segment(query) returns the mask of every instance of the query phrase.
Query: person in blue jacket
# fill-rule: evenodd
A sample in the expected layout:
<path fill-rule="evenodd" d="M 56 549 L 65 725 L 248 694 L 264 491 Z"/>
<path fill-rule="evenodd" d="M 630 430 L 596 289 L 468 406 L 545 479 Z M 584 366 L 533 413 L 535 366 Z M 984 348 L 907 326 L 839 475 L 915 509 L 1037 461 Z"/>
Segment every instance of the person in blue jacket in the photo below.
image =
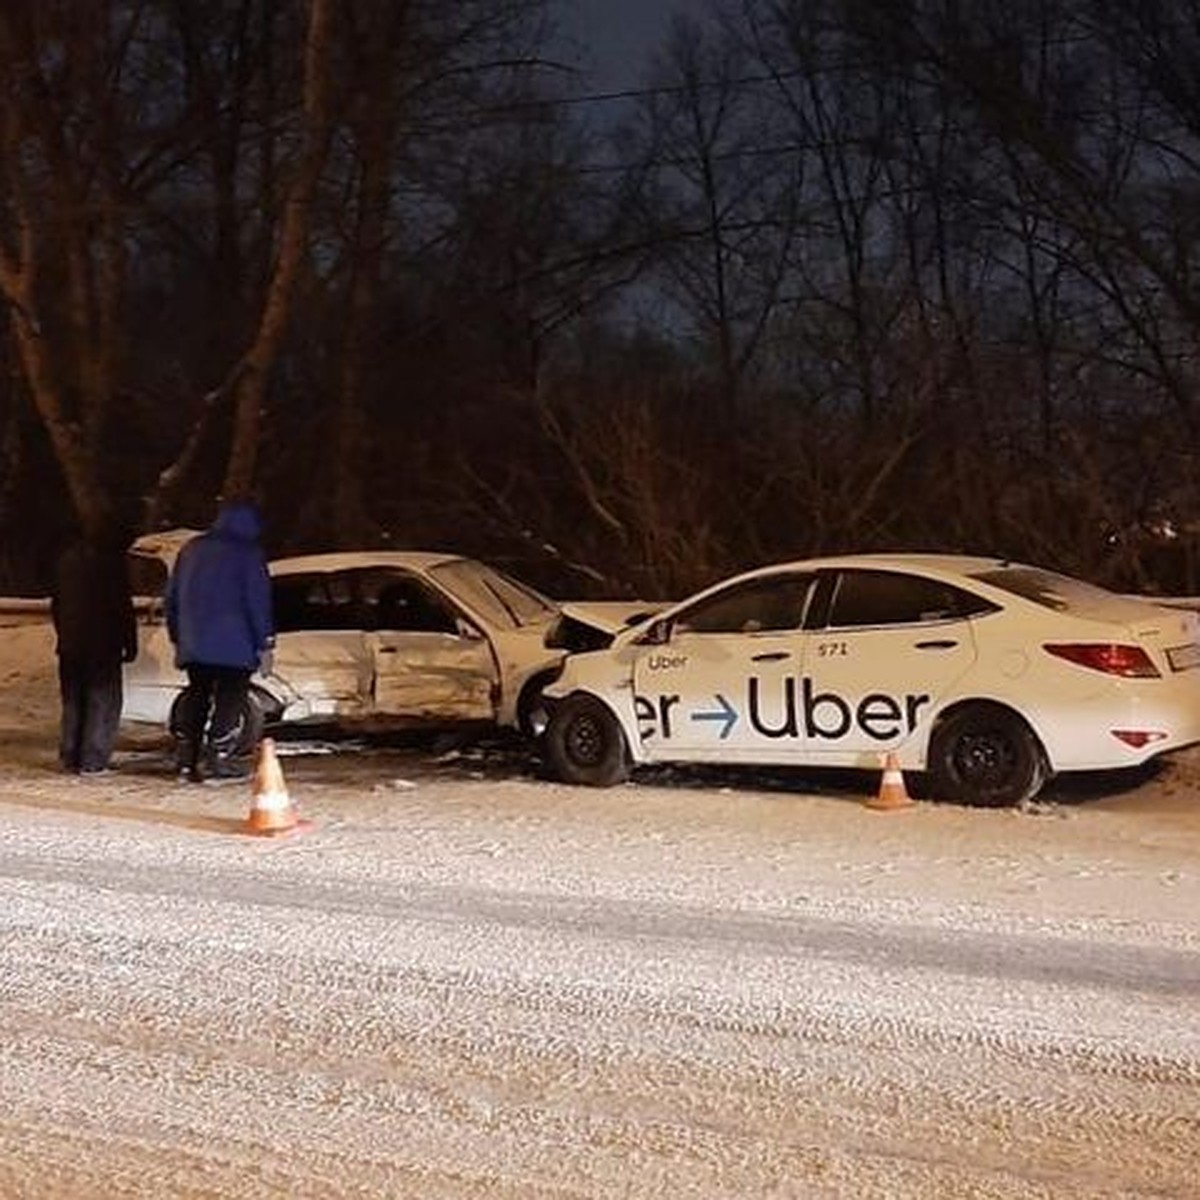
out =
<path fill-rule="evenodd" d="M 168 630 L 176 651 L 176 664 L 186 672 L 189 682 L 179 706 L 176 766 L 186 779 L 244 777 L 249 767 L 238 753 L 251 676 L 269 657 L 274 641 L 271 588 L 265 555 L 260 540 L 263 526 L 256 506 L 247 500 L 225 502 L 211 528 L 184 545 L 169 578 L 165 602 Z"/>

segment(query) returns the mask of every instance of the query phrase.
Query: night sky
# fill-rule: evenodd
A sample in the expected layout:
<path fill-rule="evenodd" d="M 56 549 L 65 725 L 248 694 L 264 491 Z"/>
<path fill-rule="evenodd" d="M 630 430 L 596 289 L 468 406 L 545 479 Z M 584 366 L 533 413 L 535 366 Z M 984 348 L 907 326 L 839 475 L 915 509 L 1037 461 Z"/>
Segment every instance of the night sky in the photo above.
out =
<path fill-rule="evenodd" d="M 701 7 L 695 0 L 609 0 L 555 0 L 555 13 L 562 35 L 579 43 L 595 64 L 583 80 L 589 90 L 604 92 L 636 87 L 641 83 L 650 55 L 659 46 L 667 32 L 673 12 Z M 583 70 L 590 65 L 582 55 L 573 58 L 567 53 L 567 61 Z"/>

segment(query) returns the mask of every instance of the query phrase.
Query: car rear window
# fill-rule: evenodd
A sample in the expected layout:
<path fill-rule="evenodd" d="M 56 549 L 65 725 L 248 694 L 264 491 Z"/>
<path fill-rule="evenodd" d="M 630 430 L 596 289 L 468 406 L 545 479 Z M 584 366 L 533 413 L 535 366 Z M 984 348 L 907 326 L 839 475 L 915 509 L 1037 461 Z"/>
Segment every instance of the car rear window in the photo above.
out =
<path fill-rule="evenodd" d="M 974 578 L 1057 612 L 1088 612 L 1110 605 L 1119 598 L 1113 593 L 1084 581 L 1039 568 L 1024 566 L 1010 566 L 982 571 L 975 574 Z"/>

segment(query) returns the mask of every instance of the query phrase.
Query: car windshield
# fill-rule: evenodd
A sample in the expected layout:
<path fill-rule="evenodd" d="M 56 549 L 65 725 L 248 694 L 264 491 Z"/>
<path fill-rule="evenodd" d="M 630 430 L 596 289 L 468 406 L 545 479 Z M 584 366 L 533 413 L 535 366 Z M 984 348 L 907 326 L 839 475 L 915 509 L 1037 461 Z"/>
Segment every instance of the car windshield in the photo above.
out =
<path fill-rule="evenodd" d="M 557 613 L 557 605 L 528 586 L 483 563 L 466 559 L 456 559 L 430 568 L 430 575 L 443 587 L 480 616 L 499 626 L 516 627 L 543 622 Z"/>
<path fill-rule="evenodd" d="M 1057 612 L 1073 612 L 1092 611 L 1109 606 L 1118 598 L 1113 593 L 1084 581 L 1026 565 L 990 569 L 976 573 L 975 578 Z"/>

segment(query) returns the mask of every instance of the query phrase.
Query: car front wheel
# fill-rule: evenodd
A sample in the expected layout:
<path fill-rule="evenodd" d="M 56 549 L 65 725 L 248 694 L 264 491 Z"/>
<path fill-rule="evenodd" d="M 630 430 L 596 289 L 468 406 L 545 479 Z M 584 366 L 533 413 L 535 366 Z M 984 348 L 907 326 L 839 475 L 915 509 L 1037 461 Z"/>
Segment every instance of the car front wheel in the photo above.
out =
<path fill-rule="evenodd" d="M 1033 798 L 1045 782 L 1048 772 L 1044 752 L 1035 734 L 1018 714 L 997 704 L 979 703 L 966 706 L 949 714 L 935 728 L 930 745 L 927 767 L 934 795 L 938 799 L 985 807 L 1017 806 Z"/>
<path fill-rule="evenodd" d="M 556 777 L 568 783 L 600 787 L 610 786 L 627 780 L 629 773 L 629 760 L 624 734 L 617 720 L 604 704 L 589 695 L 575 695 L 567 698 L 557 705 L 551 715 L 544 739 L 547 760 Z"/>

